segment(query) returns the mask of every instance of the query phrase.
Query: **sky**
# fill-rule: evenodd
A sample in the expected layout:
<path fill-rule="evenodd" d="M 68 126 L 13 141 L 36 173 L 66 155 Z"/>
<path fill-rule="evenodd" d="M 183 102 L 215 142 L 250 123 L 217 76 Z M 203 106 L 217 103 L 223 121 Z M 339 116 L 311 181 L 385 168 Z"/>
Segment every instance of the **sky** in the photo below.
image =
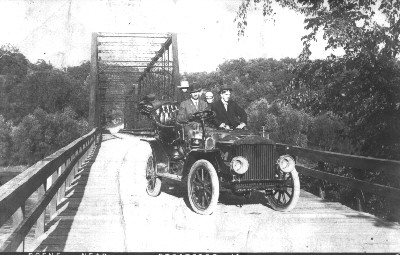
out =
<path fill-rule="evenodd" d="M 303 17 L 289 10 L 278 9 L 274 24 L 265 20 L 260 11 L 251 11 L 248 18 L 248 26 L 244 37 L 238 38 L 236 25 L 233 21 L 242 0 L 0 0 L 0 46 L 9 43 L 17 47 L 33 64 L 39 59 L 43 59 L 59 68 L 77 65 L 90 58 L 91 32 L 122 32 L 133 33 L 137 32 L 156 33 L 174 32 L 178 34 L 178 41 L 180 69 L 180 73 L 189 72 L 215 71 L 218 65 L 229 59 L 245 58 L 247 60 L 257 58 L 272 58 L 279 59 L 287 57 L 296 58 L 302 49 L 301 37 L 306 33 L 304 29 Z M 313 58 L 320 58 L 326 55 L 323 41 L 313 45 Z"/>

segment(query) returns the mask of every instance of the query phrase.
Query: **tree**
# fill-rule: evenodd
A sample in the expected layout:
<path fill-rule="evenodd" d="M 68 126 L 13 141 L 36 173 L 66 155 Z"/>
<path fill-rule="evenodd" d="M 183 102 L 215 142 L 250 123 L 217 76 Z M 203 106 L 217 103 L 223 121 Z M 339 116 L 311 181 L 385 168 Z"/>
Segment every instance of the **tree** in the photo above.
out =
<path fill-rule="evenodd" d="M 53 67 L 50 62 L 48 63 L 44 60 L 42 59 L 38 59 L 35 64 L 31 64 L 30 67 L 33 71 L 41 71 L 52 70 L 53 68 Z"/>
<path fill-rule="evenodd" d="M 307 60 L 311 52 L 310 51 L 311 42 L 316 40 L 316 36 L 319 31 L 323 32 L 324 39 L 327 40 L 327 49 L 334 49 L 341 48 L 345 50 L 347 56 L 351 58 L 362 53 L 367 53 L 372 49 L 377 49 L 380 53 L 392 58 L 398 54 L 400 49 L 399 39 L 400 31 L 400 19 L 399 15 L 400 5 L 400 1 L 354 0 L 341 1 L 337 0 L 274 0 L 243 0 L 241 5 L 238 10 L 236 20 L 238 28 L 238 34 L 243 36 L 247 23 L 247 12 L 251 7 L 253 2 L 256 6 L 262 3 L 262 14 L 271 20 L 274 16 L 277 6 L 288 8 L 304 15 L 305 17 L 305 28 L 310 32 L 302 38 L 304 46 L 302 56 Z M 377 12 L 381 13 L 385 18 L 387 25 L 380 25 L 374 19 Z M 365 48 L 369 51 L 364 52 Z"/>
<path fill-rule="evenodd" d="M 75 80 L 74 85 L 75 89 L 73 89 L 71 96 L 70 105 L 75 111 L 78 115 L 80 117 L 88 118 L 89 104 L 89 80 L 90 69 L 91 67 L 89 61 L 86 61 L 81 64 L 82 65 L 70 67 L 67 68 L 67 75 Z"/>
<path fill-rule="evenodd" d="M 258 99 L 263 98 L 270 102 L 274 101 L 277 95 L 294 76 L 288 71 L 290 66 L 292 66 L 295 61 L 296 60 L 287 58 L 279 61 L 271 58 L 269 59 L 252 59 L 247 61 L 243 58 L 236 60 L 229 60 L 219 65 L 218 70 L 209 74 L 205 73 L 197 73 L 186 75 L 189 83 L 195 82 L 203 88 L 212 91 L 216 96 L 222 83 L 227 84 L 233 88 L 233 99 L 238 102 L 241 106 L 245 108 Z"/>
<path fill-rule="evenodd" d="M 84 61 L 78 66 L 68 67 L 67 70 L 67 74 L 71 77 L 82 83 L 86 81 L 90 73 L 90 67 L 91 69 L 90 62 L 91 61 Z"/>
<path fill-rule="evenodd" d="M 10 161 L 12 145 L 11 132 L 11 127 L 10 123 L 5 122 L 4 118 L 0 114 L 0 166 L 8 164 Z"/>
<path fill-rule="evenodd" d="M 87 121 L 80 121 L 76 120 L 76 114 L 71 108 L 67 107 L 63 112 L 52 113 L 50 114 L 43 110 L 38 108 L 31 114 L 24 117 L 17 127 L 14 128 L 12 132 L 13 152 L 13 163 L 20 164 L 32 164 L 56 151 L 89 131 Z"/>
<path fill-rule="evenodd" d="M 4 115 L 6 119 L 11 119 L 17 124 L 25 116 L 33 112 L 33 109 L 40 108 L 49 113 L 53 113 L 62 111 L 68 107 L 72 107 L 74 111 L 78 114 L 77 117 L 87 117 L 88 107 L 88 89 L 84 84 L 70 77 L 65 73 L 56 69 L 47 69 L 34 72 L 26 76 L 22 82 L 14 85 L 7 95 L 7 111 L 4 111 Z"/>
<path fill-rule="evenodd" d="M 8 75 L 12 77 L 17 81 L 21 81 L 26 74 L 27 74 L 28 68 L 28 61 L 23 54 L 22 54 L 18 52 L 14 52 L 4 51 L 0 48 L 0 74 L 3 75 Z"/>
<path fill-rule="evenodd" d="M 400 159 L 400 107 L 397 99 L 400 95 L 400 79 L 398 62 L 395 58 L 399 55 L 400 47 L 400 18 L 399 14 L 400 6 L 400 1 L 383 1 L 369 0 L 365 1 L 351 0 L 346 1 L 302 0 L 244 0 L 238 11 L 237 19 L 239 35 L 243 34 L 246 26 L 247 12 L 253 2 L 256 6 L 262 3 L 263 15 L 272 18 L 277 6 L 291 9 L 305 15 L 305 29 L 310 32 L 303 37 L 303 49 L 299 56 L 299 61 L 294 69 L 298 76 L 292 83 L 287 92 L 286 102 L 301 108 L 306 108 L 315 113 L 326 111 L 331 111 L 344 119 L 350 127 L 353 140 L 361 143 L 362 153 L 371 156 Z M 340 55 L 335 51 L 324 61 L 309 61 L 310 47 L 319 32 L 323 33 L 323 37 L 327 43 L 326 49 L 342 49 L 346 54 Z M 381 14 L 385 19 L 385 23 L 380 24 L 375 21 L 375 13 Z"/>

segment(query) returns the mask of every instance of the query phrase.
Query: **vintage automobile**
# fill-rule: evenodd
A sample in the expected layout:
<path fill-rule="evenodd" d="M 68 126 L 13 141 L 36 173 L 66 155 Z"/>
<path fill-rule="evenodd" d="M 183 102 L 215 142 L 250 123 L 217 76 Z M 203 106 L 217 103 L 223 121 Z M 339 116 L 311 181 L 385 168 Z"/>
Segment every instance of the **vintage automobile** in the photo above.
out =
<path fill-rule="evenodd" d="M 294 208 L 299 198 L 300 190 L 300 183 L 294 159 L 283 151 L 278 151 L 274 142 L 263 135 L 258 135 L 246 130 L 219 130 L 215 128 L 211 128 L 209 124 L 215 116 L 213 111 L 203 111 L 195 113 L 191 121 L 198 123 L 196 127 L 190 130 L 191 134 L 185 134 L 185 127 L 189 123 L 177 123 L 176 118 L 178 108 L 176 102 L 158 101 L 153 98 L 149 100 L 145 99 L 138 104 L 139 112 L 152 120 L 155 136 L 141 140 L 148 141 L 152 149 L 152 155 L 148 158 L 146 170 L 147 186 L 147 193 L 151 196 L 158 196 L 161 192 L 162 178 L 169 178 L 187 183 L 187 192 L 188 200 L 194 212 L 205 215 L 212 214 L 217 206 L 221 186 L 229 189 L 235 194 L 241 196 L 248 196 L 254 191 L 262 192 L 273 209 L 280 211 L 289 211 Z"/>

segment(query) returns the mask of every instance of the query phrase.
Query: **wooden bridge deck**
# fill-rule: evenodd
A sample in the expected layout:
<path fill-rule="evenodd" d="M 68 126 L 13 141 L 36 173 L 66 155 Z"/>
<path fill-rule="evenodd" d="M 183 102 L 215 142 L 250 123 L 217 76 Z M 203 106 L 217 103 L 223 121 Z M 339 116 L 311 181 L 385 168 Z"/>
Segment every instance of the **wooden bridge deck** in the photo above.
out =
<path fill-rule="evenodd" d="M 94 251 L 139 252 L 144 251 L 229 252 L 396 252 L 400 251 L 400 224 L 390 223 L 366 213 L 360 213 L 338 203 L 326 202 L 311 194 L 302 191 L 298 205 L 292 212 L 284 213 L 276 212 L 262 204 L 261 198 L 256 195 L 249 200 L 235 197 L 227 191 L 222 191 L 217 211 L 212 216 L 200 216 L 191 211 L 183 198 L 183 184 L 172 181 L 164 181 L 161 196 L 154 198 L 148 196 L 145 191 L 145 164 L 151 149 L 147 144 L 132 136 L 121 134 L 103 134 L 103 142 L 76 177 L 65 200 L 60 205 L 57 216 L 51 221 L 47 230 L 35 243 L 32 250 L 39 251 Z"/>

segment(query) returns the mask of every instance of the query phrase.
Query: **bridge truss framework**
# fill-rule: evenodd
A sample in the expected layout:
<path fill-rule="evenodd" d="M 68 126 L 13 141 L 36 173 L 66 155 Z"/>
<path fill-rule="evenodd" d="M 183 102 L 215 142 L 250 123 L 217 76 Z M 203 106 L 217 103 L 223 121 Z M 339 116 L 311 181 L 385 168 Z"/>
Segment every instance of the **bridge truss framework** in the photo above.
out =
<path fill-rule="evenodd" d="M 92 39 L 91 56 L 90 99 L 89 120 L 91 127 L 100 127 L 111 119 L 124 121 L 124 129 L 135 129 L 148 128 L 150 123 L 136 112 L 136 105 L 144 95 L 154 93 L 158 99 L 176 101 L 180 99 L 176 89 L 180 82 L 177 35 L 173 33 L 92 33 Z"/>

